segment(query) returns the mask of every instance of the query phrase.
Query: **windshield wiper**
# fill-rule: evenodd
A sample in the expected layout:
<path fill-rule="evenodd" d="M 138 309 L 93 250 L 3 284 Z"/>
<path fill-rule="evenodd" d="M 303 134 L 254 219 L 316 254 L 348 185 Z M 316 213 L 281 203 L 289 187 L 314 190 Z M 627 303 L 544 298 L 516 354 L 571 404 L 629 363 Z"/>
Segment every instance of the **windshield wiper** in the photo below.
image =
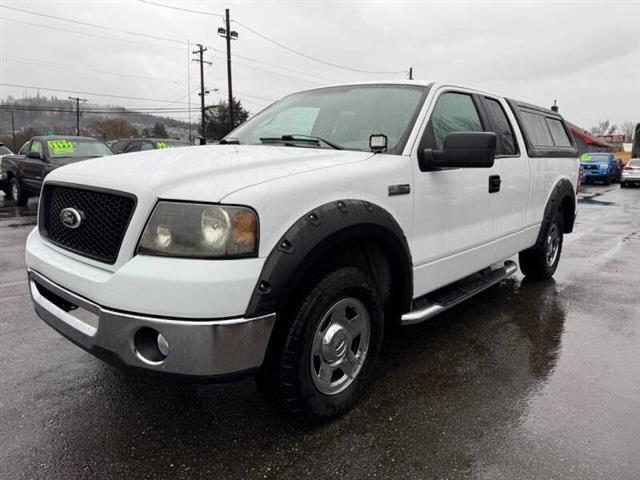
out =
<path fill-rule="evenodd" d="M 334 149 L 341 150 L 343 149 L 343 147 L 326 140 L 320 137 L 308 135 L 300 134 L 287 134 L 280 137 L 261 137 L 260 140 L 263 143 L 270 143 L 303 142 L 311 143 L 319 145 L 322 143 Z"/>
<path fill-rule="evenodd" d="M 237 138 L 224 138 L 219 141 L 219 144 L 226 145 L 224 144 L 239 145 L 241 144 Z"/>

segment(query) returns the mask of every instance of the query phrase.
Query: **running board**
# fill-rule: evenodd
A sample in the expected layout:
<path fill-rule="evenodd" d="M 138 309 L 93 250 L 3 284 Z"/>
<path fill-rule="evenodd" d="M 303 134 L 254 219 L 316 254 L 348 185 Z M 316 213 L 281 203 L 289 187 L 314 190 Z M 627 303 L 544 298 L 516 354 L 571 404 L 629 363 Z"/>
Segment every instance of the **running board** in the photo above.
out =
<path fill-rule="evenodd" d="M 506 261 L 502 267 L 494 268 L 489 268 L 476 273 L 417 299 L 413 303 L 414 309 L 410 312 L 403 314 L 401 320 L 401 325 L 410 325 L 420 323 L 468 299 L 494 285 L 513 274 L 517 271 L 517 266 L 515 262 L 511 261 Z"/>

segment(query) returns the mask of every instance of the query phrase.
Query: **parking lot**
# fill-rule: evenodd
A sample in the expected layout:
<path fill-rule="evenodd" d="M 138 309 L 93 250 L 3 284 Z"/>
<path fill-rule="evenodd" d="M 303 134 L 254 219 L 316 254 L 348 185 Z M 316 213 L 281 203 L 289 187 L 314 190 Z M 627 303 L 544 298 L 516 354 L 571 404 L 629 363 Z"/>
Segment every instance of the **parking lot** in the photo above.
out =
<path fill-rule="evenodd" d="M 185 383 L 153 377 L 141 377 L 111 368 L 68 342 L 36 317 L 29 300 L 23 256 L 25 238 L 35 222 L 35 200 L 22 209 L 0 199 L 0 478 L 382 478 L 583 479 L 587 478 L 636 479 L 640 471 L 640 285 L 640 189 L 615 186 L 586 186 L 580 195 L 576 232 L 566 238 L 560 266 L 554 280 L 541 283 L 524 282 L 520 273 L 425 324 L 393 331 L 387 339 L 380 374 L 356 410 L 329 425 L 312 428 L 295 423 L 266 405 L 252 379 L 226 384 Z"/>

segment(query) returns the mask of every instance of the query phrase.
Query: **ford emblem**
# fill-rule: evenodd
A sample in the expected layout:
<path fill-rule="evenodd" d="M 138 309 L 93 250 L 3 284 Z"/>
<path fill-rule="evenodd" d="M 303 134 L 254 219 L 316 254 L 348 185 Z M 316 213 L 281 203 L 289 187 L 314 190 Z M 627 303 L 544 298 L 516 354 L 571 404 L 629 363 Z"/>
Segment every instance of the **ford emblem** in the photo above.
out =
<path fill-rule="evenodd" d="M 75 229 L 79 227 L 82 222 L 83 218 L 83 213 L 73 208 L 68 207 L 63 209 L 60 213 L 60 219 L 63 225 L 68 228 Z"/>

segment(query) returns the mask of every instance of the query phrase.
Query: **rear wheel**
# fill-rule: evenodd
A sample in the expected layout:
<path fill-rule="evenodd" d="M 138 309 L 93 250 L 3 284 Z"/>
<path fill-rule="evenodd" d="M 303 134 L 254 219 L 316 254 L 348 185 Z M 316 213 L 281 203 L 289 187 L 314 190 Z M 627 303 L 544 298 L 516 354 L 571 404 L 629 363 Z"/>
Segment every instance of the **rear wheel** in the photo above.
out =
<path fill-rule="evenodd" d="M 382 343 L 384 322 L 382 303 L 374 282 L 366 273 L 355 267 L 342 267 L 324 276 L 301 300 L 298 307 L 289 316 L 287 327 L 279 333 L 284 337 L 279 341 L 273 342 L 257 378 L 259 387 L 270 399 L 275 400 L 287 412 L 302 420 L 314 423 L 330 420 L 348 411 L 360 397 L 377 363 Z"/>
<path fill-rule="evenodd" d="M 520 268 L 524 275 L 532 279 L 543 280 L 552 277 L 556 270 L 559 262 L 563 243 L 563 233 L 562 216 L 560 210 L 555 210 L 552 216 L 541 227 L 542 230 L 537 242 L 533 247 L 524 251 L 520 252 L 519 257 Z"/>
<path fill-rule="evenodd" d="M 29 197 L 26 191 L 22 188 L 18 179 L 14 177 L 10 182 L 10 190 L 11 196 L 16 205 L 22 206 L 26 205 Z"/>

